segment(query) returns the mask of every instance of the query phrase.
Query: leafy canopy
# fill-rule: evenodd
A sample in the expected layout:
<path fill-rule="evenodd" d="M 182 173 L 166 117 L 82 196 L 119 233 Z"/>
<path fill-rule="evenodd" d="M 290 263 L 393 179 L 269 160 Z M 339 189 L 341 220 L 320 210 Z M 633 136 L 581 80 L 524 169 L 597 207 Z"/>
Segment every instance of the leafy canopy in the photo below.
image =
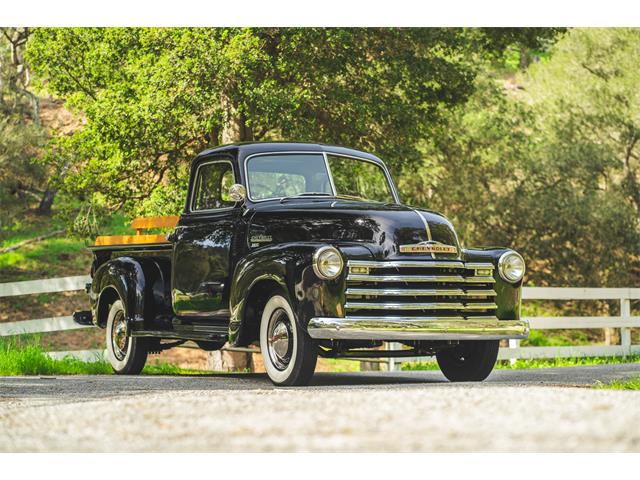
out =
<path fill-rule="evenodd" d="M 50 91 L 67 99 L 67 103 L 86 119 L 85 127 L 68 138 L 58 138 L 55 159 L 65 165 L 65 189 L 108 207 L 159 213 L 179 212 L 185 188 L 186 166 L 193 155 L 208 146 L 234 141 L 257 140 L 291 140 L 334 143 L 365 149 L 383 157 L 396 173 L 414 167 L 422 157 L 415 145 L 442 121 L 444 110 L 465 102 L 473 90 L 479 55 L 498 55 L 506 46 L 519 41 L 529 44 L 555 31 L 525 29 L 521 35 L 509 29 L 370 29 L 222 28 L 214 29 L 76 28 L 72 29 L 37 29 L 29 45 L 29 58 Z"/>

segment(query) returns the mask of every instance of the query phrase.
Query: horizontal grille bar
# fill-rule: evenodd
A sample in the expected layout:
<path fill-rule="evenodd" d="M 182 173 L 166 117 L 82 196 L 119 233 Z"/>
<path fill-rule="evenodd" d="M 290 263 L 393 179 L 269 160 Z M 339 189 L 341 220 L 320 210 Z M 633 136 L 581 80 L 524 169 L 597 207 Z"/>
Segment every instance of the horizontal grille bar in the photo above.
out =
<path fill-rule="evenodd" d="M 349 274 L 346 279 L 347 281 L 392 282 L 429 282 L 436 283 L 440 282 L 459 283 L 495 283 L 493 277 L 486 276 L 464 277 L 460 275 L 379 275 L 357 274 Z"/>
<path fill-rule="evenodd" d="M 346 263 L 350 267 L 386 268 L 449 268 L 472 269 L 494 269 L 494 265 L 490 263 L 465 263 L 458 261 L 421 261 L 411 260 L 389 261 L 375 261 L 350 260 Z"/>
<path fill-rule="evenodd" d="M 470 311 L 494 309 L 498 307 L 495 303 L 472 303 L 466 304 L 455 302 L 431 302 L 427 303 L 419 302 L 381 302 L 377 303 L 354 301 L 350 301 L 345 304 L 345 309 L 363 309 L 386 310 L 457 310 Z"/>
<path fill-rule="evenodd" d="M 347 296 L 359 295 L 366 296 L 455 296 L 468 297 L 497 296 L 496 290 L 474 290 L 452 289 L 413 289 L 391 288 L 387 289 L 365 288 L 349 288 L 345 291 Z"/>

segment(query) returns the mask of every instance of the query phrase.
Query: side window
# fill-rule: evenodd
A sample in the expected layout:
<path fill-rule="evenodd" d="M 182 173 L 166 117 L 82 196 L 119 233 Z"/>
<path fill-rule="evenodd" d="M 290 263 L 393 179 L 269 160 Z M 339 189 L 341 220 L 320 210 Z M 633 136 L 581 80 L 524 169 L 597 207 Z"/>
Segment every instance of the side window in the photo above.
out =
<path fill-rule="evenodd" d="M 193 199 L 192 208 L 193 211 L 226 208 L 234 206 L 235 202 L 228 197 L 228 189 L 235 181 L 232 167 L 230 163 L 223 161 L 203 165 L 198 169 L 195 187 L 195 194 Z"/>

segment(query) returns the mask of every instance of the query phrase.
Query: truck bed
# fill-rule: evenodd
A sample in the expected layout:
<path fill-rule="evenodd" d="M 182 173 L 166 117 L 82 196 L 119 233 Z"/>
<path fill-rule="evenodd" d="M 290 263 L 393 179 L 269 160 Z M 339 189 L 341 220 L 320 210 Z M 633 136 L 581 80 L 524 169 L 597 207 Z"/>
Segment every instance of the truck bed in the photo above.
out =
<path fill-rule="evenodd" d="M 131 227 L 136 229 L 136 235 L 124 235 L 102 236 L 97 237 L 94 245 L 89 247 L 90 250 L 110 250 L 114 251 L 127 250 L 133 250 L 137 251 L 148 250 L 158 250 L 171 249 L 171 243 L 167 241 L 166 234 L 146 234 L 142 232 L 145 230 L 159 228 L 174 228 L 179 220 L 179 216 L 165 216 L 161 217 L 137 218 L 131 222 Z"/>

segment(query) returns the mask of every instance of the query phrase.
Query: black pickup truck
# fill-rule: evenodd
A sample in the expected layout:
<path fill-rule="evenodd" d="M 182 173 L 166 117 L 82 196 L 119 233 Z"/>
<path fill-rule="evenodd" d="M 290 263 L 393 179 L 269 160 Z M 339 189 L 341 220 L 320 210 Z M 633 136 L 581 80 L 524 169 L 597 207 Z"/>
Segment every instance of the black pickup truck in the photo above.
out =
<path fill-rule="evenodd" d="M 202 152 L 193 161 L 186 205 L 171 234 L 99 238 L 93 248 L 92 282 L 87 286 L 92 311 L 75 313 L 76 322 L 105 328 L 108 357 L 116 373 L 133 374 L 141 372 L 149 352 L 156 352 L 190 341 L 209 351 L 231 346 L 260 345 L 268 377 L 277 385 L 305 385 L 312 379 L 318 357 L 435 356 L 445 376 L 452 381 L 480 381 L 487 377 L 495 364 L 500 339 L 527 338 L 529 325 L 520 318 L 521 287 L 525 266 L 521 255 L 507 248 L 462 248 L 452 224 L 441 214 L 402 204 L 386 165 L 374 155 L 342 147 L 300 143 L 249 143 L 223 146 Z M 381 349 L 384 341 L 402 345 L 394 350 Z"/>

